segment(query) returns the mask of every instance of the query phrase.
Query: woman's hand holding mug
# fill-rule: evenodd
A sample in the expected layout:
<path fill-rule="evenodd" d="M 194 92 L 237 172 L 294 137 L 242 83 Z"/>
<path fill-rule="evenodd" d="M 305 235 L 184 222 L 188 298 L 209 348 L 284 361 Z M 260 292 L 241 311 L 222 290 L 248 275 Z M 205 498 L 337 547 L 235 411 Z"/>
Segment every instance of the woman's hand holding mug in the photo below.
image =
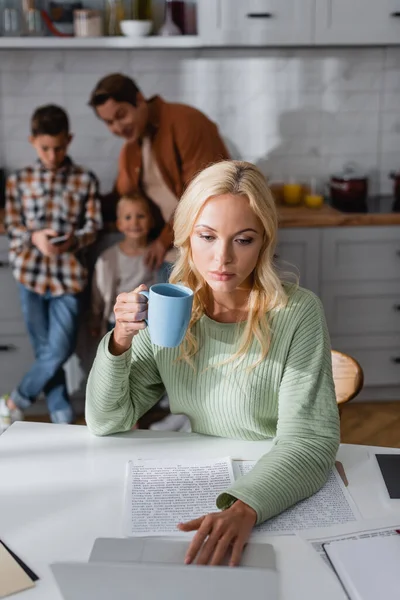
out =
<path fill-rule="evenodd" d="M 131 347 L 133 337 L 141 330 L 146 328 L 148 320 L 151 343 L 166 348 L 173 348 L 179 346 L 183 340 L 190 322 L 193 302 L 193 293 L 191 289 L 179 284 L 160 283 L 151 286 L 149 293 L 143 284 L 130 293 L 123 293 L 118 296 L 114 309 L 116 324 L 109 343 L 109 350 L 114 355 L 121 355 Z M 148 298 L 150 299 L 148 310 Z"/>
<path fill-rule="evenodd" d="M 141 292 L 147 290 L 147 286 L 142 284 L 132 292 L 119 294 L 114 305 L 114 312 L 116 321 L 114 330 L 110 339 L 109 350 L 114 355 L 120 355 L 127 351 L 130 347 L 134 336 L 141 330 L 147 327 L 146 321 L 148 312 L 148 300 Z"/>

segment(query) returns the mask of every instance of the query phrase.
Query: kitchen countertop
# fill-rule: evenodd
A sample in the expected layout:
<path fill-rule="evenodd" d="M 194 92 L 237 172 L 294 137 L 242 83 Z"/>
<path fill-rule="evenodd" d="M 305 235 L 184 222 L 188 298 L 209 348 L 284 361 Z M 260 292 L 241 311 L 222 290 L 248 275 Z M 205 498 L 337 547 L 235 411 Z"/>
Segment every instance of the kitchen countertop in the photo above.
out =
<path fill-rule="evenodd" d="M 376 210 L 380 208 L 379 212 L 357 213 L 344 213 L 332 208 L 329 204 L 324 204 L 320 209 L 310 209 L 304 206 L 290 207 L 291 206 L 278 205 L 279 228 L 297 228 L 332 227 L 355 226 L 371 226 L 400 225 L 400 213 L 389 212 L 380 212 L 386 210 L 385 204 L 379 206 L 375 203 L 372 208 Z M 4 221 L 4 210 L 0 208 L 0 235 L 5 234 Z M 112 226 L 108 227 L 106 222 L 106 230 L 114 230 Z"/>
<path fill-rule="evenodd" d="M 355 226 L 369 226 L 400 225 L 400 213 L 386 212 L 350 213 L 341 212 L 335 209 L 328 204 L 324 204 L 320 209 L 310 209 L 304 206 L 293 207 L 281 205 L 278 205 L 279 228 L 332 227 Z"/>

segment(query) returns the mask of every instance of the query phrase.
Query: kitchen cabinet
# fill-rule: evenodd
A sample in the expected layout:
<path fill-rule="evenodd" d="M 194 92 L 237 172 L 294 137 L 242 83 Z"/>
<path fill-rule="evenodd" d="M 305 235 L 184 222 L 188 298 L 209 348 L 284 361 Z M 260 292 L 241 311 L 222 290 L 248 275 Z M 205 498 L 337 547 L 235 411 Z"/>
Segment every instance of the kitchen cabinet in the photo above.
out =
<path fill-rule="evenodd" d="M 317 0 L 315 17 L 315 44 L 320 45 L 355 45 L 364 44 L 368 45 L 379 44 L 400 44 L 400 0 Z"/>
<path fill-rule="evenodd" d="M 252 0 L 205 0 L 201 2 L 202 13 L 200 24 L 201 38 L 206 45 L 237 46 L 263 46 L 310 45 L 313 41 L 313 33 L 315 0 Z"/>
<path fill-rule="evenodd" d="M 387 227 L 359 227 L 329 228 L 322 231 L 322 238 L 320 296 L 324 307 L 333 347 L 354 356 L 360 363 L 364 371 L 365 378 L 364 387 L 400 386 L 400 226 L 389 226 Z"/>
<path fill-rule="evenodd" d="M 397 280 L 400 276 L 400 226 L 389 227 L 356 227 L 328 228 L 323 230 L 322 260 L 323 264 L 322 277 L 324 281 L 368 281 Z"/>
<path fill-rule="evenodd" d="M 296 229 L 289 229 L 279 230 L 278 235 L 278 242 L 276 256 L 276 264 L 281 275 L 284 279 L 288 278 L 284 275 L 289 273 L 289 279 L 293 281 L 293 276 L 298 278 L 301 286 L 311 290 L 318 295 L 319 293 L 319 254 L 321 235 L 321 229 L 315 228 L 300 228 Z"/>

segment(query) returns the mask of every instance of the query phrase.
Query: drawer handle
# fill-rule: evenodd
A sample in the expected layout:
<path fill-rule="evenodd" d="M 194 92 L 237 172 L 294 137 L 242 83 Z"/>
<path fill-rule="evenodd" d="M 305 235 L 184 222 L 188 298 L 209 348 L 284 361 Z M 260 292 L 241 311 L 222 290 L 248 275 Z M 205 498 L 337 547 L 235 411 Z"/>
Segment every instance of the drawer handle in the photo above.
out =
<path fill-rule="evenodd" d="M 390 16 L 396 18 L 396 17 L 400 17 L 400 12 L 398 11 L 394 12 L 392 12 Z"/>
<path fill-rule="evenodd" d="M 273 14 L 268 12 L 264 12 L 266 13 L 249 13 L 247 14 L 247 18 L 256 19 L 268 19 L 273 17 Z"/>
<path fill-rule="evenodd" d="M 18 348 L 15 345 L 11 344 L 4 344 L 0 345 L 0 352 L 3 352 L 14 351 Z"/>
<path fill-rule="evenodd" d="M 9 267 L 9 262 L 1 261 L 0 262 L 0 268 L 5 268 Z"/>
<path fill-rule="evenodd" d="M 397 364 L 400 364 L 400 357 L 392 357 L 391 361 Z"/>

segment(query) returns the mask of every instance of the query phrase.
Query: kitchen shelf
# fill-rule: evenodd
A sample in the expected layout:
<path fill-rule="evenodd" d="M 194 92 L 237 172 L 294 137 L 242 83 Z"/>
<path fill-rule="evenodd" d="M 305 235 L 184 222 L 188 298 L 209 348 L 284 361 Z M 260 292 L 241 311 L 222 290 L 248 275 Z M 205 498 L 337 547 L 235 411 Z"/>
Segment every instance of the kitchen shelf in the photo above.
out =
<path fill-rule="evenodd" d="M 0 49 L 105 49 L 169 49 L 192 48 L 198 48 L 202 46 L 201 40 L 199 36 L 173 36 L 169 37 L 153 36 L 134 38 L 121 36 L 111 37 L 104 37 L 83 38 L 75 37 L 0 37 Z"/>

